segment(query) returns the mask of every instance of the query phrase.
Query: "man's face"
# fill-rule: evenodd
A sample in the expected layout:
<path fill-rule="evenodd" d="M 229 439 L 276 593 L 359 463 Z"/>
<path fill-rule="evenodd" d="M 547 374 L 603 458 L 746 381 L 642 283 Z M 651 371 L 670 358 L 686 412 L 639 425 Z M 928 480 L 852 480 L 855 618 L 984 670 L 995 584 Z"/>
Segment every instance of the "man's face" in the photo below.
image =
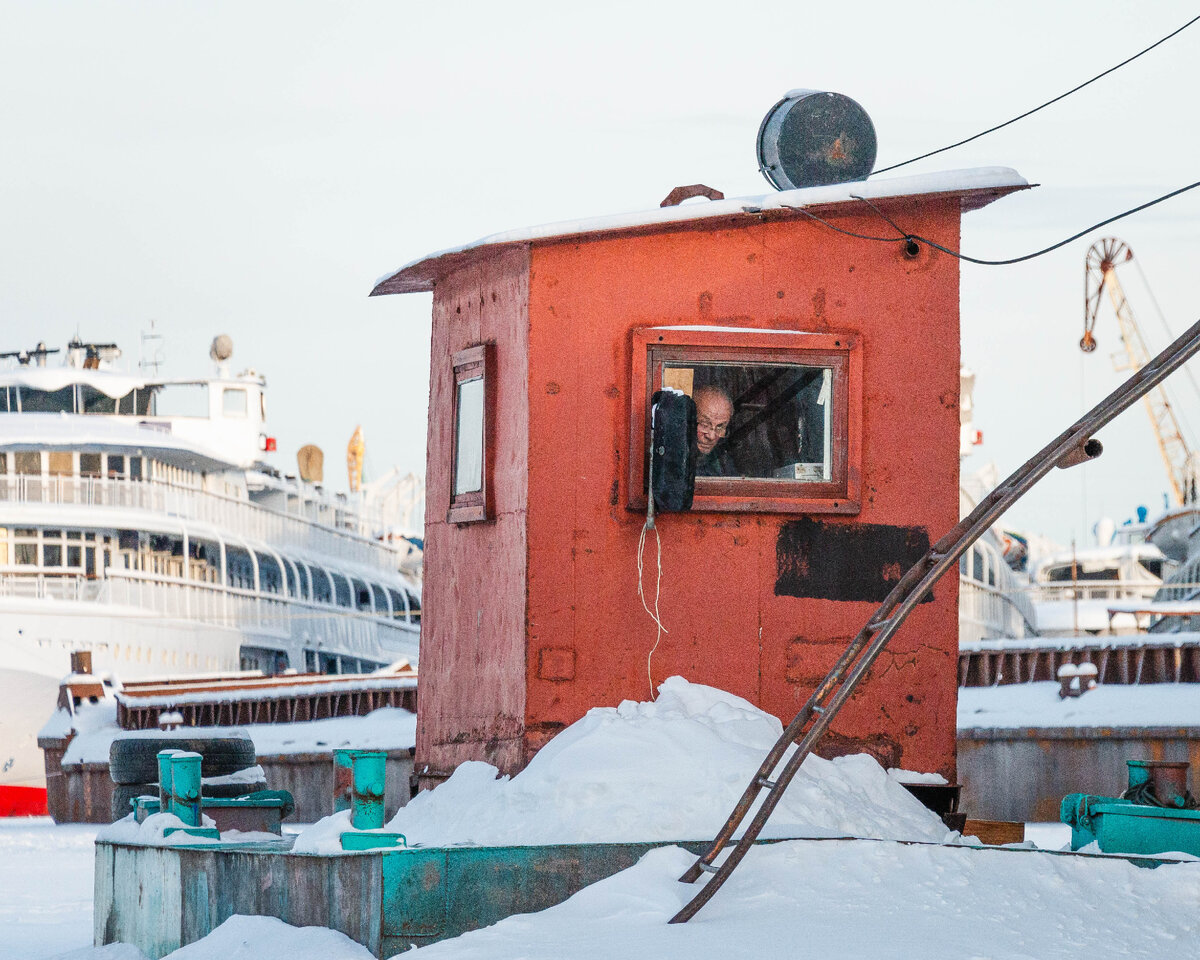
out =
<path fill-rule="evenodd" d="M 702 390 L 696 397 L 697 415 L 697 447 L 701 455 L 709 454 L 721 439 L 726 435 L 732 415 L 732 406 L 727 398 L 721 394 Z"/>

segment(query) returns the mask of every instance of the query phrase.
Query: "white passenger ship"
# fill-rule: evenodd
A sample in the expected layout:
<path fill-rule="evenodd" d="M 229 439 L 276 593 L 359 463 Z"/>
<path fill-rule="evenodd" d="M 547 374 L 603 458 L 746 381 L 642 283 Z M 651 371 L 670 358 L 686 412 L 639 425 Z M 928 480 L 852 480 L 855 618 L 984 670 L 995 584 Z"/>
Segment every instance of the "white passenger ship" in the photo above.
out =
<path fill-rule="evenodd" d="M 320 484 L 281 474 L 263 461 L 275 444 L 265 433 L 265 379 L 253 370 L 230 373 L 231 343 L 224 337 L 214 340 L 215 375 L 193 380 L 147 377 L 116 370 L 117 346 L 71 342 L 64 352 L 45 349 L 2 355 L 10 365 L 0 371 L 0 689 L 9 703 L 38 689 L 52 690 L 69 666 L 69 651 L 91 650 L 94 672 L 129 679 L 140 676 L 239 670 L 366 672 L 404 658 L 417 663 L 420 612 L 420 579 L 410 564 L 421 531 L 393 537 L 394 521 L 367 512 L 371 499 L 362 493 L 330 495 Z M 0 708 L 0 741 L 12 740 L 11 710 Z M 6 749 L 0 748 L 0 783 L 13 781 Z M 47 713 L 53 707 L 53 692 L 43 702 Z"/>

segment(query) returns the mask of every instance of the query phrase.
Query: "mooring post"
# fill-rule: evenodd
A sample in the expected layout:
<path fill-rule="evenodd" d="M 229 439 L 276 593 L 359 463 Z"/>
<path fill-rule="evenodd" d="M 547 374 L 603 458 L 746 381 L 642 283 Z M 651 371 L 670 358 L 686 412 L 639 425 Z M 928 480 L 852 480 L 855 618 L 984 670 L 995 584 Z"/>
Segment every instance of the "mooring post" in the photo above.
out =
<path fill-rule="evenodd" d="M 172 812 L 171 804 L 172 792 L 172 772 L 171 759 L 179 750 L 169 749 L 158 752 L 157 758 L 159 777 L 159 811 L 166 813 Z"/>
<path fill-rule="evenodd" d="M 171 784 L 170 791 L 170 811 L 189 827 L 199 827 L 201 823 L 201 754 L 182 751 L 163 751 L 170 754 L 169 759 Z"/>
<path fill-rule="evenodd" d="M 384 797 L 386 778 L 386 752 L 382 751 L 351 749 L 334 749 L 334 810 L 351 809 L 351 825 L 357 829 L 381 829 L 384 824 Z"/>

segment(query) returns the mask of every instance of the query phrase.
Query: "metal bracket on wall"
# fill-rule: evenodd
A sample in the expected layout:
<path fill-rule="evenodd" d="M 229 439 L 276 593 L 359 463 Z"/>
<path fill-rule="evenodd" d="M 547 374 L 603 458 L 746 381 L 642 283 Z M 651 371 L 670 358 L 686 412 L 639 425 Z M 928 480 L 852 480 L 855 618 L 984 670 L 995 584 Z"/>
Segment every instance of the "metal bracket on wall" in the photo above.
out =
<path fill-rule="evenodd" d="M 956 566 L 961 555 L 1014 504 L 1053 468 L 1083 462 L 1098 454 L 1099 444 L 1091 441 L 1092 435 L 1173 373 L 1200 350 L 1200 320 L 1117 389 L 1002 482 L 907 571 L 867 622 L 782 734 L 753 777 L 711 846 L 679 880 L 692 883 L 710 872 L 713 876 L 669 922 L 686 922 L 709 901 L 748 852 L 794 776 L 903 621 L 941 576 Z M 767 796 L 722 864 L 715 863 L 763 790 Z M 778 766 L 793 743 L 797 747 L 778 771 Z"/>

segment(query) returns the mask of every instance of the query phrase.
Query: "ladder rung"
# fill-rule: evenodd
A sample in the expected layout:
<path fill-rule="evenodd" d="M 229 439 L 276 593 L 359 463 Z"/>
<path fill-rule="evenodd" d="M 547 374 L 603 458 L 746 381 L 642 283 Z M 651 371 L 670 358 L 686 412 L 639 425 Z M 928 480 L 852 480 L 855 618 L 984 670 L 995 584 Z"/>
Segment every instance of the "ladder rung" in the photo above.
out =
<path fill-rule="evenodd" d="M 814 705 L 812 708 L 813 713 L 819 715 L 823 715 L 827 710 L 823 707 Z"/>
<path fill-rule="evenodd" d="M 891 622 L 891 617 L 886 617 L 884 618 L 870 621 L 867 626 L 868 630 L 876 631 L 881 629 Z"/>
<path fill-rule="evenodd" d="M 764 777 L 756 777 L 756 784 L 769 790 L 773 790 L 777 786 L 777 782 Z"/>
<path fill-rule="evenodd" d="M 704 872 L 714 874 L 718 872 L 719 868 L 702 860 L 696 865 Z"/>

